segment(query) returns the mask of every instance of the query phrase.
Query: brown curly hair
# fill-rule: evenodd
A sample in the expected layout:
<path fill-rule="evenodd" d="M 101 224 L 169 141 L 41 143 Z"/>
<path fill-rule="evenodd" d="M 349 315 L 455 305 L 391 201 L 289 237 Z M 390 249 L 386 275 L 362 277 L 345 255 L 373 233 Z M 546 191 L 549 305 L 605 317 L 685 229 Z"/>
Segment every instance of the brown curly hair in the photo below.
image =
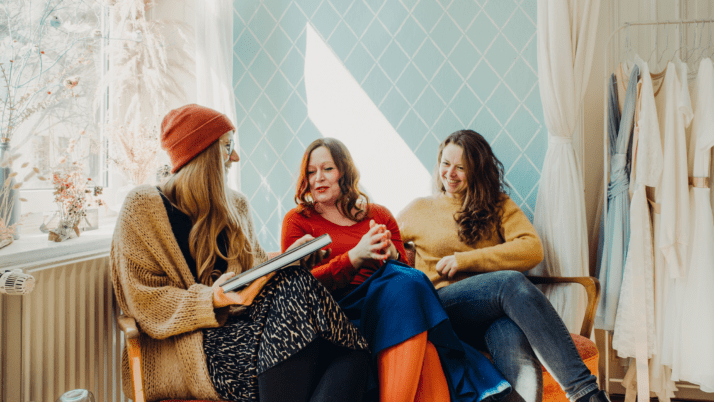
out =
<path fill-rule="evenodd" d="M 445 189 L 441 181 L 439 169 L 444 148 L 451 143 L 457 145 L 463 149 L 462 161 L 464 166 L 467 184 L 462 197 L 461 207 L 454 216 L 457 225 L 460 241 L 473 246 L 480 240 L 489 236 L 492 231 L 501 232 L 501 221 L 502 207 L 508 185 L 504 179 L 504 168 L 493 152 L 491 147 L 484 137 L 472 130 L 459 130 L 450 135 L 439 145 L 437 164 L 434 173 L 435 192 L 445 193 Z"/>
<path fill-rule="evenodd" d="M 297 205 L 297 212 L 308 217 L 316 209 L 310 190 L 308 175 L 308 167 L 311 154 L 316 149 L 323 146 L 327 148 L 331 155 L 338 171 L 341 175 L 339 182 L 341 194 L 336 201 L 339 210 L 346 217 L 354 221 L 360 221 L 367 215 L 369 208 L 369 197 L 358 189 L 359 173 L 347 148 L 341 141 L 333 138 L 325 137 L 313 141 L 307 148 L 302 159 L 296 192 L 294 199 Z"/>

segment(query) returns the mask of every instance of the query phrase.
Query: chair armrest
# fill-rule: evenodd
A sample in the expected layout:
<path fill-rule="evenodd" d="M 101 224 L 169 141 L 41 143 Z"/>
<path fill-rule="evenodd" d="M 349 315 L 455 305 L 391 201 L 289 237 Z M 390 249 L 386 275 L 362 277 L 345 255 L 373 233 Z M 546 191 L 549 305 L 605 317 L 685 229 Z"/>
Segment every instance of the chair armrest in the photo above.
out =
<path fill-rule="evenodd" d="M 594 325 L 594 319 L 598 304 L 600 295 L 600 284 L 597 278 L 591 277 L 550 277 L 528 276 L 528 279 L 535 284 L 563 284 L 576 283 L 582 285 L 586 290 L 588 301 L 580 332 L 581 336 L 589 338 Z"/>
<path fill-rule="evenodd" d="M 134 394 L 132 398 L 134 402 L 145 402 L 145 396 L 143 386 L 143 378 L 141 358 L 140 333 L 137 326 L 136 321 L 132 318 L 121 314 L 117 319 L 117 323 L 120 329 L 124 332 L 126 340 L 126 345 L 131 374 L 132 384 Z"/>
<path fill-rule="evenodd" d="M 125 315 L 121 315 L 117 318 L 117 322 L 121 331 L 124 332 L 126 339 L 134 339 L 139 337 L 139 332 L 138 328 L 134 319 Z"/>

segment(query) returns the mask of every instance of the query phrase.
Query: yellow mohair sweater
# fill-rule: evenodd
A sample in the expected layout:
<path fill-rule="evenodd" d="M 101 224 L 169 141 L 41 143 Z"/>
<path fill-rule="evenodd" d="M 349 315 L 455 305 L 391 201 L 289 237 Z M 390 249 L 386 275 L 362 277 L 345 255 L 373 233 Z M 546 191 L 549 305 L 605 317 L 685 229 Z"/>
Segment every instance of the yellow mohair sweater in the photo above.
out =
<path fill-rule="evenodd" d="M 211 383 L 204 353 L 202 328 L 218 327 L 224 324 L 229 313 L 227 308 L 214 309 L 212 288 L 196 283 L 175 238 L 160 193 L 155 186 L 144 185 L 136 188 L 128 194 L 120 212 L 112 241 L 110 258 L 113 285 L 119 305 L 123 312 L 135 319 L 142 333 L 141 343 L 142 365 L 146 400 L 151 401 L 163 399 L 194 399 L 221 400 Z M 241 227 L 252 246 L 256 266 L 268 257 L 257 241 L 247 199 L 242 194 L 231 193 L 240 215 Z M 122 378 L 124 394 L 133 399 L 132 382 L 125 348 L 122 360 Z M 228 263 L 228 271 L 239 273 L 243 270 L 237 260 Z"/>
<path fill-rule="evenodd" d="M 464 243 L 458 238 L 458 226 L 453 216 L 460 209 L 460 201 L 442 194 L 430 197 L 418 198 L 408 205 L 399 215 L 397 220 L 404 243 L 412 242 L 416 245 L 415 267 L 427 275 L 437 289 L 451 284 L 475 274 L 503 270 L 525 271 L 534 267 L 543 260 L 543 248 L 535 229 L 520 208 L 507 195 L 503 207 L 500 233 L 493 231 L 489 237 L 482 239 L 473 247 Z M 439 275 L 436 271 L 436 265 L 442 257 L 455 255 L 460 270 L 451 280 Z"/>

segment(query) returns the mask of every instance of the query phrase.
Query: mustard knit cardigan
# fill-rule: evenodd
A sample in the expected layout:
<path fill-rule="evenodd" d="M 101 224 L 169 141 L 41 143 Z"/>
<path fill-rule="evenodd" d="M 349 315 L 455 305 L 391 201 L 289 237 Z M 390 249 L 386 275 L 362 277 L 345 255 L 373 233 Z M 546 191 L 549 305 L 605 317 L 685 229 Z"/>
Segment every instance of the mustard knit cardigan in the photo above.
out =
<path fill-rule="evenodd" d="M 135 319 L 142 333 L 141 348 L 145 396 L 148 402 L 163 399 L 194 399 L 221 400 L 210 379 L 203 347 L 202 328 L 218 327 L 224 324 L 229 313 L 228 308 L 214 309 L 212 289 L 196 282 L 185 260 L 173 233 L 160 193 L 155 186 L 146 185 L 135 188 L 128 194 L 120 212 L 113 237 L 110 256 L 112 280 L 118 303 L 123 312 Z M 241 227 L 252 247 L 256 265 L 266 260 L 267 255 L 257 241 L 247 199 L 241 194 L 232 192 L 231 196 L 238 207 Z M 131 376 L 125 347 L 122 359 L 122 381 L 125 395 L 133 399 Z M 239 273 L 243 270 L 236 260 L 228 263 L 228 271 Z"/>

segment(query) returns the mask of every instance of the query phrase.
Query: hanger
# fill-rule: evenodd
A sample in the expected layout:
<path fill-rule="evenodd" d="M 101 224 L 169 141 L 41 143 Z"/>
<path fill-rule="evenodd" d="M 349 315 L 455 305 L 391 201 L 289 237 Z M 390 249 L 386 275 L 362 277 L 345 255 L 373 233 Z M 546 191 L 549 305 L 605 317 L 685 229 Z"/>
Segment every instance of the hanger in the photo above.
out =
<path fill-rule="evenodd" d="M 666 35 L 666 44 L 665 49 L 663 49 L 657 61 L 657 66 L 659 70 L 659 65 L 660 65 L 665 53 L 669 48 L 669 29 L 670 29 L 669 25 L 669 20 L 667 20 L 667 24 L 665 25 Z"/>
<path fill-rule="evenodd" d="M 625 49 L 625 60 L 630 61 L 634 61 L 634 59 L 630 34 L 630 24 L 631 23 L 627 22 L 625 23 L 626 27 Z"/>

